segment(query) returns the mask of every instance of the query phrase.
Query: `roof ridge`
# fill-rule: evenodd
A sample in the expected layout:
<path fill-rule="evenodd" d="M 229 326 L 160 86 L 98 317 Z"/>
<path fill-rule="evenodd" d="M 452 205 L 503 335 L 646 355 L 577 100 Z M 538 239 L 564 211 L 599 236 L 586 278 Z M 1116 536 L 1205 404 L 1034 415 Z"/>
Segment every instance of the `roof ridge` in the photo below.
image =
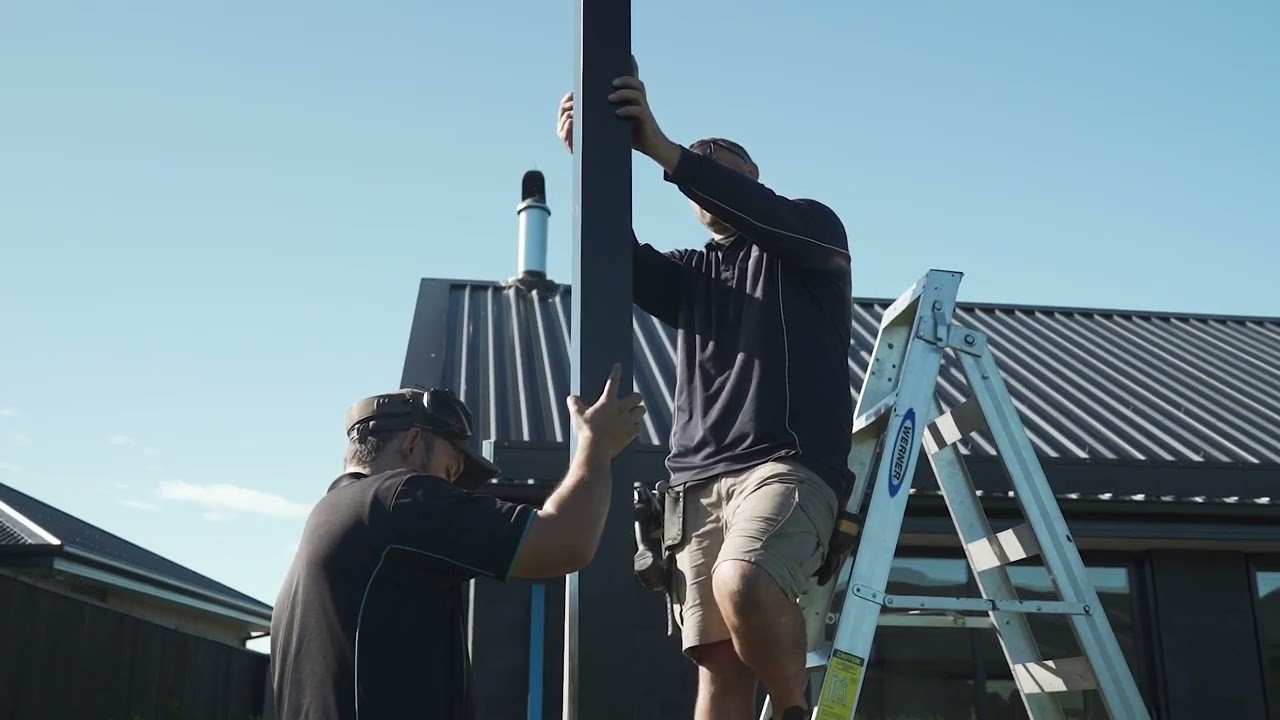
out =
<path fill-rule="evenodd" d="M 1280 315 L 1256 315 L 1107 307 L 960 300 L 957 304 L 961 308 L 983 310 L 1018 312 L 1036 312 L 1057 314 L 1107 316 L 1112 317 L 1143 317 L 1169 319 L 1204 320 L 1218 322 L 1280 324 Z M 465 286 L 504 290 L 528 291 L 520 287 L 493 280 L 478 280 L 439 278 L 421 278 L 426 282 L 447 283 L 454 286 Z M 855 296 L 851 297 L 854 303 L 865 305 L 889 305 L 898 298 L 862 296 Z M 572 286 L 568 284 L 557 284 L 557 292 L 571 292 Z"/>

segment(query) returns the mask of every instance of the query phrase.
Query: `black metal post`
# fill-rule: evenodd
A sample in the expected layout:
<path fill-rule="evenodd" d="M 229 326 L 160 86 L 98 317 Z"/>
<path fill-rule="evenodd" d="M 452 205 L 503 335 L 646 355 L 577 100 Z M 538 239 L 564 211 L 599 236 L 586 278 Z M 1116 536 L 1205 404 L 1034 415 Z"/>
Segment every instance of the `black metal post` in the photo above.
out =
<path fill-rule="evenodd" d="M 580 0 L 579 32 L 580 54 L 575 90 L 572 304 L 571 391 L 589 400 L 597 396 L 613 362 L 622 363 L 623 392 L 631 392 L 633 349 L 632 310 L 631 155 L 629 123 L 615 115 L 616 108 L 608 100 L 614 78 L 628 74 L 631 68 L 631 0 Z M 632 648 L 630 595 L 617 591 L 634 581 L 632 566 L 630 487 L 625 473 L 615 473 L 612 499 L 602 540 L 592 564 L 566 581 L 563 720 L 625 717 L 634 705 L 635 676 L 627 664 Z M 571 439 L 570 452 L 576 451 L 576 439 Z"/>

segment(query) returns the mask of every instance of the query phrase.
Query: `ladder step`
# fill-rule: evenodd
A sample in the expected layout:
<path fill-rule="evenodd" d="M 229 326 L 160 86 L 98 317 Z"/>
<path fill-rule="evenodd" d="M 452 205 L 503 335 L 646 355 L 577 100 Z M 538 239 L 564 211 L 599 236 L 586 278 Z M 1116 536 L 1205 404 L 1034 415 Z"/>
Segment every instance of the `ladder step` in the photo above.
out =
<path fill-rule="evenodd" d="M 831 643 L 825 643 L 817 649 L 808 651 L 806 655 L 806 670 L 811 673 L 825 668 L 830 657 L 831 649 Z"/>
<path fill-rule="evenodd" d="M 1097 689 L 1096 679 L 1086 658 L 1081 657 L 1016 664 L 1012 667 L 1014 680 L 1020 692 L 1026 695 L 1091 690 Z"/>
<path fill-rule="evenodd" d="M 974 571 L 979 573 L 992 568 L 1011 564 L 1035 556 L 1039 554 L 1039 544 L 1035 536 L 1034 529 L 1027 523 L 1020 525 L 968 543 L 967 550 L 973 564 Z"/>
<path fill-rule="evenodd" d="M 947 412 L 940 415 L 926 426 L 925 449 L 932 455 L 942 448 L 948 447 L 977 431 L 986 429 L 987 425 L 979 404 L 972 396 Z"/>

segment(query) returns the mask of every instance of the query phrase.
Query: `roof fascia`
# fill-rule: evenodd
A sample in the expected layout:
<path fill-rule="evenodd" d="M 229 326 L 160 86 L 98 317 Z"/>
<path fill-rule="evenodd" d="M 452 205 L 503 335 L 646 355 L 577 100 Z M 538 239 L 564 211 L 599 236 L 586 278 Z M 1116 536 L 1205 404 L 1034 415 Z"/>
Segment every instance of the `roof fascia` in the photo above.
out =
<path fill-rule="evenodd" d="M 158 599 L 173 604 L 247 624 L 252 630 L 264 631 L 270 628 L 271 613 L 242 609 L 243 605 L 223 602 L 211 602 L 187 593 L 169 589 L 153 582 L 147 582 L 93 563 L 65 556 L 53 558 L 52 569 L 56 572 L 71 575 Z"/>

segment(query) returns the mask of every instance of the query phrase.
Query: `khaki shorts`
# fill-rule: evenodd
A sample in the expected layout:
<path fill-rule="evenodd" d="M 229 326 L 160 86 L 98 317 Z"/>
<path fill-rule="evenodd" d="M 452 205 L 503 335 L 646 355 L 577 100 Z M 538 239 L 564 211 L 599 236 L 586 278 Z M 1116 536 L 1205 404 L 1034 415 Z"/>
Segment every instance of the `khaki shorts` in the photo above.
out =
<path fill-rule="evenodd" d="M 838 511 L 836 494 L 824 480 L 795 461 L 780 459 L 683 487 L 683 535 L 674 549 L 676 570 L 672 584 L 672 601 L 675 620 L 681 632 L 683 649 L 730 639 L 728 631 L 712 592 L 712 574 L 720 561 L 739 560 L 754 564 L 768 573 L 788 596 L 795 600 L 810 586 L 826 552 Z"/>

